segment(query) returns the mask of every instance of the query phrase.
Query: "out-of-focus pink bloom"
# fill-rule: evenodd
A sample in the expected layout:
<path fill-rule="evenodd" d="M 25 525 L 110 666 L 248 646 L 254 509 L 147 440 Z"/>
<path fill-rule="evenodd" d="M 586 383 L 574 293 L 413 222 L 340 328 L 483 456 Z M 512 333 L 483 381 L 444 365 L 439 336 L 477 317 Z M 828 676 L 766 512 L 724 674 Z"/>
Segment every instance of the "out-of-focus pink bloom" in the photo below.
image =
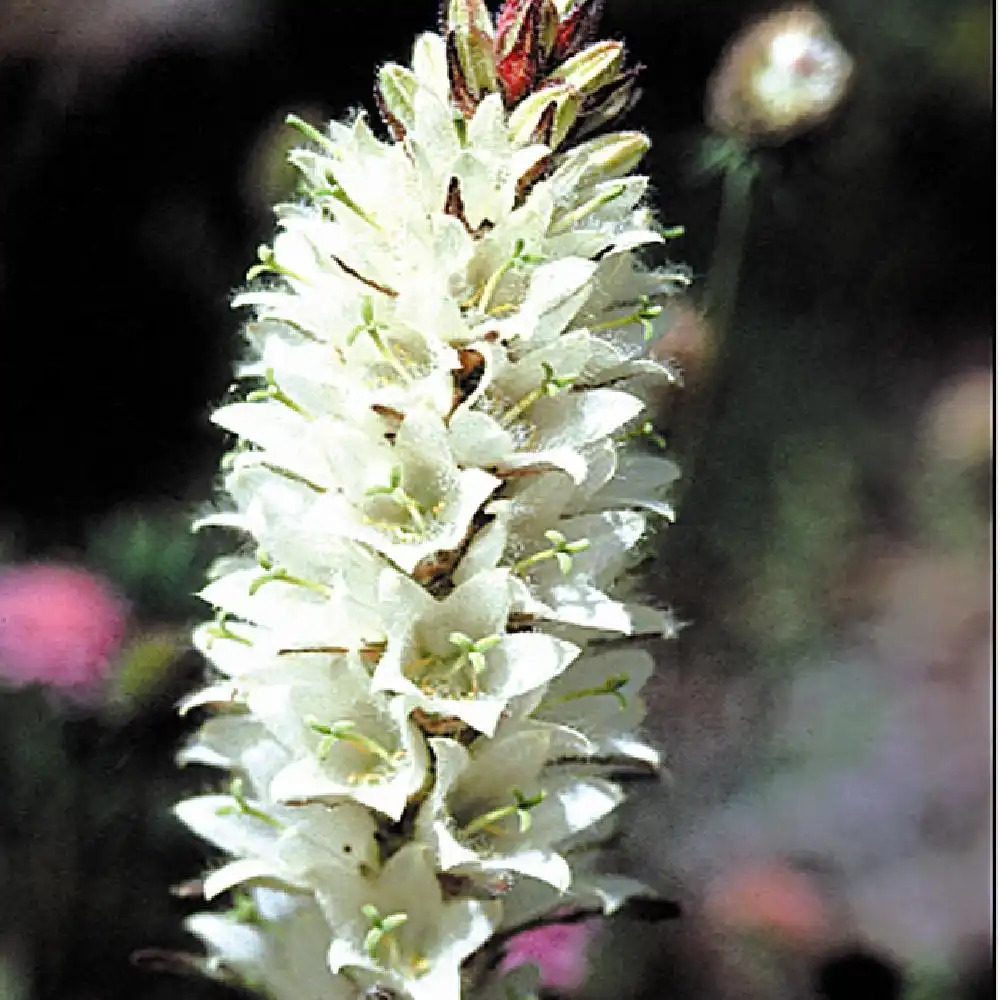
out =
<path fill-rule="evenodd" d="M 835 922 L 818 886 L 807 875 L 779 862 L 752 862 L 729 869 L 712 883 L 705 898 L 705 912 L 714 923 L 740 931 L 764 933 L 786 943 L 806 947 L 832 937 Z"/>
<path fill-rule="evenodd" d="M 125 631 L 127 607 L 104 580 L 80 568 L 54 565 L 26 565 L 0 569 L 0 679 L 16 685 L 39 683 L 62 690 L 85 691 L 106 677 L 114 654 L 118 651 Z"/>
<path fill-rule="evenodd" d="M 550 988 L 571 990 L 579 987 L 584 981 L 587 970 L 586 949 L 598 930 L 599 922 L 594 920 L 570 924 L 554 924 L 523 932 L 510 940 L 501 970 L 506 971 L 528 963 L 534 964 L 539 968 L 541 985 Z"/>

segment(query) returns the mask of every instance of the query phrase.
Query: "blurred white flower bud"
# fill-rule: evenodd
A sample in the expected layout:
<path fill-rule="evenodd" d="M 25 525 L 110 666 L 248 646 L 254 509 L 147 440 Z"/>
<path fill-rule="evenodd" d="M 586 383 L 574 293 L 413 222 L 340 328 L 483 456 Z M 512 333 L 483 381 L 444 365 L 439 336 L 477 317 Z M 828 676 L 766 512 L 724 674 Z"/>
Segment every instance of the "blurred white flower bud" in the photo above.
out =
<path fill-rule="evenodd" d="M 718 132 L 747 144 L 779 144 L 825 120 L 844 97 L 853 71 L 853 61 L 834 36 L 825 18 L 812 7 L 796 7 L 766 16 L 740 32 L 725 51 L 709 81 L 706 114 L 710 126 Z"/>

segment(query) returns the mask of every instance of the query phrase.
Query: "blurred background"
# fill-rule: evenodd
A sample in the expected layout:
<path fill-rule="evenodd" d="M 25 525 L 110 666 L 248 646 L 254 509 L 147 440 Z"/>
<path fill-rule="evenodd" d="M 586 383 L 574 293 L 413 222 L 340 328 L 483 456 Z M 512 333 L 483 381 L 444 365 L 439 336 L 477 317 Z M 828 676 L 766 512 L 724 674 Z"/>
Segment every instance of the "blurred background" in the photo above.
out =
<path fill-rule="evenodd" d="M 649 734 L 665 754 L 667 777 L 635 791 L 612 860 L 684 905 L 683 920 L 644 928 L 614 923 L 587 941 L 581 983 L 561 988 L 587 1000 L 858 997 L 936 1000 L 992 996 L 994 145 L 991 5 L 985 0 L 829 0 L 822 9 L 856 65 L 849 97 L 818 129 L 759 153 L 738 296 L 725 332 L 704 318 L 698 300 L 716 240 L 722 180 L 706 167 L 705 84 L 731 37 L 769 5 L 747 0 L 608 0 L 604 33 L 628 41 L 645 93 L 629 120 L 655 140 L 647 164 L 662 222 L 686 228 L 670 249 L 697 277 L 691 297 L 665 315 L 656 350 L 684 367 L 687 389 L 664 399 L 656 426 L 684 468 L 677 522 L 654 541 L 646 588 L 689 623 L 677 640 L 650 646 L 660 666 L 648 690 Z M 210 857 L 169 815 L 171 803 L 212 776 L 174 768 L 173 755 L 188 728 L 173 707 L 203 669 L 185 645 L 212 542 L 188 534 L 190 516 L 211 493 L 223 439 L 206 421 L 211 403 L 224 395 L 240 337 L 227 299 L 272 226 L 269 204 L 288 191 L 286 111 L 318 122 L 371 102 L 375 64 L 405 57 L 414 34 L 434 24 L 434 0 L 0 0 L 0 927 L 0 997 L 4 1000 L 221 1000 L 234 992 L 197 978 L 174 979 L 129 962 L 136 948 L 192 949 L 179 924 L 197 903 L 171 891 Z"/>

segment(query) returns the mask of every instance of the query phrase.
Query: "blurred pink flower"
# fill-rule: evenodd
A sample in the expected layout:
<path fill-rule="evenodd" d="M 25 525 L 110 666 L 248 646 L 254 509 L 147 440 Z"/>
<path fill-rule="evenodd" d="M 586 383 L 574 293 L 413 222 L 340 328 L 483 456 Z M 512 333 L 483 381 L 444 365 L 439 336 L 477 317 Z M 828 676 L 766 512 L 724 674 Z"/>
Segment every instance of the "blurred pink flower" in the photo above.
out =
<path fill-rule="evenodd" d="M 125 631 L 127 607 L 105 581 L 83 569 L 67 566 L 33 564 L 0 569 L 0 679 L 16 685 L 39 683 L 62 690 L 85 691 L 107 676 L 113 656 L 119 648 Z"/>
<path fill-rule="evenodd" d="M 570 990 L 578 988 L 583 982 L 587 971 L 586 950 L 599 928 L 599 920 L 589 920 L 576 923 L 553 924 L 526 931 L 512 938 L 506 948 L 506 953 L 501 969 L 506 971 L 528 963 L 534 964 L 539 968 L 541 985 L 545 987 Z"/>
<path fill-rule="evenodd" d="M 763 933 L 775 940 L 805 948 L 832 939 L 836 932 L 836 922 L 833 910 L 824 899 L 820 886 L 808 875 L 778 861 L 763 861 L 732 865 L 710 885 L 704 903 L 706 915 L 717 925 L 738 931 Z"/>

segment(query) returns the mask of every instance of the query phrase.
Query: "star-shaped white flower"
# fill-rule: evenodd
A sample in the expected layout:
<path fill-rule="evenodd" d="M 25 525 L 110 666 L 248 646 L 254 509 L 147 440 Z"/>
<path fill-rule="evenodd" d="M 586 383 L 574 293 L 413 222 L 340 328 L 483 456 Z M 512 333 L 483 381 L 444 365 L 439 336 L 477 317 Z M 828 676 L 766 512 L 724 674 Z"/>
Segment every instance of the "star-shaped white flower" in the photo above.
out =
<path fill-rule="evenodd" d="M 375 974 L 380 983 L 416 1000 L 461 1000 L 460 964 L 489 938 L 500 915 L 498 904 L 467 900 L 444 900 L 438 882 L 431 852 L 421 844 L 407 843 L 394 854 L 377 877 L 361 880 L 320 879 L 316 888 L 316 897 L 331 927 L 333 940 L 328 953 L 329 966 L 334 972 L 360 970 Z"/>
<path fill-rule="evenodd" d="M 356 1000 L 357 988 L 345 978 L 330 972 L 325 959 L 330 937 L 329 926 L 315 902 L 306 896 L 259 888 L 245 897 L 242 906 L 229 913 L 210 912 L 196 913 L 185 920 L 185 928 L 203 942 L 209 953 L 208 972 L 225 977 L 235 974 L 251 988 L 264 988 L 273 1000 Z"/>
<path fill-rule="evenodd" d="M 273 777 L 269 792 L 278 802 L 335 802 L 351 799 L 398 821 L 409 799 L 422 786 L 428 761 L 424 741 L 409 716 L 414 704 L 409 698 L 388 696 L 370 691 L 370 676 L 358 655 L 303 654 L 285 658 L 270 683 L 264 679 L 248 688 L 246 704 L 290 754 L 291 761 Z"/>
<path fill-rule="evenodd" d="M 236 858 L 207 877 L 203 889 L 206 898 L 210 899 L 233 886 L 248 882 L 308 889 L 319 871 L 336 871 L 341 878 L 350 879 L 378 869 L 379 861 L 373 816 L 354 802 L 331 807 L 317 805 L 291 808 L 278 805 L 263 794 L 247 790 L 243 779 L 233 778 L 228 794 L 209 794 L 186 799 L 175 807 L 177 817 L 197 834 Z"/>
<path fill-rule="evenodd" d="M 517 872 L 546 882 L 562 892 L 570 886 L 570 868 L 556 848 L 571 835 L 603 818 L 619 804 L 623 795 L 618 787 L 599 778 L 542 771 L 550 754 L 551 731 L 545 726 L 518 723 L 504 725 L 495 739 L 478 741 L 471 752 L 451 739 L 432 739 L 435 761 L 436 784 L 417 817 L 417 834 L 434 846 L 441 868 L 458 873 Z"/>
<path fill-rule="evenodd" d="M 553 343 L 532 351 L 515 362 L 493 357 L 478 388 L 456 411 L 449 422 L 449 439 L 457 462 L 495 469 L 500 475 L 549 468 L 564 470 L 578 485 L 588 476 L 588 445 L 612 435 L 644 409 L 643 401 L 625 392 L 607 388 L 573 391 L 575 385 L 586 377 L 593 338 L 568 335 Z M 488 357 L 502 352 L 490 351 Z"/>
<path fill-rule="evenodd" d="M 646 710 L 640 692 L 652 673 L 654 663 L 650 655 L 640 649 L 583 655 L 565 672 L 544 689 L 533 692 L 518 702 L 514 710 L 515 715 L 523 712 L 554 727 L 551 739 L 553 756 L 584 757 L 633 758 L 654 767 L 659 764 L 659 754 L 636 736 Z"/>
<path fill-rule="evenodd" d="M 381 578 L 382 601 L 387 612 L 387 646 L 373 674 L 372 690 L 393 692 L 410 696 L 419 707 L 431 715 L 460 719 L 484 734 L 492 735 L 509 699 L 543 684 L 563 670 L 580 653 L 577 646 L 552 636 L 530 632 L 511 633 L 506 630 L 513 596 L 510 575 L 502 569 L 473 576 L 440 602 L 407 577 L 388 571 Z"/>

